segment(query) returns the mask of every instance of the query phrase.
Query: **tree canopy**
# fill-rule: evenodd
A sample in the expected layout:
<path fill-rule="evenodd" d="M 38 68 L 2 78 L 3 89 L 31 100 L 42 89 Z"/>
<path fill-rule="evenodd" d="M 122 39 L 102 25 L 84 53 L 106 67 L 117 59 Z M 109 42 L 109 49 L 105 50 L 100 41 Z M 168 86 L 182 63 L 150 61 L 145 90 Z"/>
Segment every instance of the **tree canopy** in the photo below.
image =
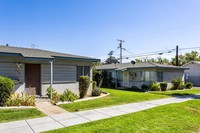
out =
<path fill-rule="evenodd" d="M 200 61 L 200 53 L 199 53 L 196 51 L 190 51 L 192 52 L 188 52 L 184 54 L 180 54 L 178 57 L 178 60 L 179 64 L 177 65 L 181 66 L 191 61 Z M 144 59 L 137 59 L 134 61 L 139 62 L 149 62 L 156 63 L 165 64 L 169 64 L 176 65 L 176 57 L 175 57 L 170 60 L 166 58 L 158 57 L 159 58 Z"/>

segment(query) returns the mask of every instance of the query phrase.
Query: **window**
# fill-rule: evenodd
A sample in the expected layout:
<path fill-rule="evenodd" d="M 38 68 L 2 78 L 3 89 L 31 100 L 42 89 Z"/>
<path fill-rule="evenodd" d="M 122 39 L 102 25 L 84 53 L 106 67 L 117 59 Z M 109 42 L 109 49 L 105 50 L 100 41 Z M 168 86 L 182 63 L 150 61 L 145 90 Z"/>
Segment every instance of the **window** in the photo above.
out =
<path fill-rule="evenodd" d="M 185 73 L 185 79 L 188 80 L 189 78 L 189 73 Z"/>
<path fill-rule="evenodd" d="M 77 81 L 78 81 L 80 76 L 90 76 L 90 66 L 77 66 Z"/>
<path fill-rule="evenodd" d="M 155 72 L 151 71 L 143 71 L 145 72 L 141 72 L 141 81 L 147 82 L 154 81 L 155 81 Z"/>
<path fill-rule="evenodd" d="M 141 81 L 145 81 L 145 72 L 141 72 Z"/>
<path fill-rule="evenodd" d="M 159 82 L 163 82 L 163 72 L 157 72 L 157 81 Z"/>
<path fill-rule="evenodd" d="M 84 66 L 84 76 L 90 76 L 90 67 L 88 66 Z"/>

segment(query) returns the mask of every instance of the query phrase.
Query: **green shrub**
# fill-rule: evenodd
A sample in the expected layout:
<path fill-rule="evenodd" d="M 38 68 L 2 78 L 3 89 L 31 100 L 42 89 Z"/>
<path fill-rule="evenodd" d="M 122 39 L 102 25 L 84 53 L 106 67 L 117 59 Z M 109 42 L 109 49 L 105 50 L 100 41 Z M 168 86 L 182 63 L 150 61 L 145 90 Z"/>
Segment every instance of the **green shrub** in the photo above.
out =
<path fill-rule="evenodd" d="M 14 84 L 12 80 L 6 77 L 0 76 L 0 106 L 6 105 L 5 104 L 7 100 L 10 96 L 14 88 Z"/>
<path fill-rule="evenodd" d="M 153 81 L 150 85 L 150 91 L 160 91 L 160 87 L 158 83 L 154 82 Z"/>
<path fill-rule="evenodd" d="M 57 92 L 56 90 L 52 88 L 52 96 L 51 103 L 54 104 L 55 104 L 60 101 L 60 97 L 61 97 Z M 46 95 L 50 98 L 50 87 L 48 87 L 46 93 L 47 91 Z"/>
<path fill-rule="evenodd" d="M 78 99 L 78 96 L 74 93 L 68 89 L 66 89 L 60 97 L 60 100 L 62 101 L 75 102 L 73 101 Z"/>
<path fill-rule="evenodd" d="M 191 89 L 193 86 L 193 85 L 191 82 L 187 82 L 185 85 L 186 90 L 187 89 Z"/>
<path fill-rule="evenodd" d="M 95 89 L 97 87 L 97 83 L 98 82 L 94 81 L 92 83 L 92 89 Z"/>
<path fill-rule="evenodd" d="M 46 95 L 47 95 L 49 99 L 50 97 L 51 89 L 50 91 L 51 88 L 49 86 L 46 91 Z M 52 96 L 52 98 L 54 94 L 55 96 L 57 94 L 56 90 L 52 88 Z"/>
<path fill-rule="evenodd" d="M 184 88 L 184 86 L 181 78 L 177 78 L 179 79 L 175 79 L 171 81 L 172 85 L 171 89 L 174 90 L 180 90 Z"/>
<path fill-rule="evenodd" d="M 22 92 L 21 102 L 21 106 L 35 106 L 35 96 L 32 96 L 28 94 L 25 94 L 25 96 Z"/>
<path fill-rule="evenodd" d="M 167 90 L 167 86 L 168 86 L 167 82 L 161 82 L 160 85 L 161 91 L 166 91 Z"/>
<path fill-rule="evenodd" d="M 87 93 L 90 83 L 90 78 L 87 76 L 80 76 L 79 79 L 79 90 L 80 98 L 83 98 Z"/>
<path fill-rule="evenodd" d="M 142 91 L 145 92 L 149 91 L 150 88 L 149 85 L 143 84 L 141 87 Z"/>
<path fill-rule="evenodd" d="M 58 103 L 60 100 L 61 94 L 60 96 L 57 92 L 53 94 L 52 97 L 51 103 L 54 104 Z"/>
<path fill-rule="evenodd" d="M 92 96 L 100 96 L 102 92 L 103 91 L 99 88 L 97 87 L 93 89 L 92 90 Z"/>
<path fill-rule="evenodd" d="M 16 93 L 16 94 L 11 95 L 9 99 L 7 100 L 6 105 L 7 106 L 35 106 L 35 96 L 32 96 L 28 94 L 23 95 L 25 94 L 23 92 L 21 96 L 20 95 Z"/>
<path fill-rule="evenodd" d="M 19 94 L 17 93 L 13 94 L 9 97 L 11 98 L 8 98 L 5 105 L 8 106 L 20 106 L 21 104 L 21 99 Z"/>

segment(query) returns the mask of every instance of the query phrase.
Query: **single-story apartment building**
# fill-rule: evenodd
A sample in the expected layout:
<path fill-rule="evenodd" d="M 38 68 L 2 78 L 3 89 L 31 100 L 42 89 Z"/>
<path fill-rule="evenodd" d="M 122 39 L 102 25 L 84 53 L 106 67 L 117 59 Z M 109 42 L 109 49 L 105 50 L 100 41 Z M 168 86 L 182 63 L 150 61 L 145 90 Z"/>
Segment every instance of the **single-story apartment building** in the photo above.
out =
<path fill-rule="evenodd" d="M 18 93 L 30 91 L 30 89 L 35 89 L 36 95 L 42 96 L 46 95 L 46 91 L 51 82 L 53 87 L 59 93 L 61 93 L 67 88 L 78 94 L 79 93 L 78 88 L 78 80 L 79 76 L 85 75 L 90 76 L 91 85 L 90 83 L 89 93 L 91 93 L 92 83 L 92 62 L 100 61 L 99 59 L 81 56 L 68 54 L 49 51 L 45 50 L 29 48 L 25 48 L 8 46 L 0 46 L 0 76 L 6 76 L 10 78 L 14 81 L 15 85 L 15 92 Z"/>
<path fill-rule="evenodd" d="M 115 87 L 119 87 L 130 88 L 133 86 L 135 86 L 139 88 L 141 88 L 141 85 L 145 84 L 148 85 L 152 82 L 165 82 L 170 83 L 172 79 L 181 78 L 184 82 L 184 70 L 188 69 L 184 67 L 172 66 L 173 65 L 158 64 L 147 62 L 143 62 L 141 63 L 129 63 L 113 64 L 101 65 L 96 67 L 98 71 L 99 70 L 103 70 L 107 72 L 108 78 L 111 82 L 115 83 Z"/>
<path fill-rule="evenodd" d="M 200 86 L 200 61 L 192 61 L 182 66 L 184 67 L 191 68 L 187 70 L 185 70 L 185 82 L 189 82 L 193 83 L 194 86 Z"/>

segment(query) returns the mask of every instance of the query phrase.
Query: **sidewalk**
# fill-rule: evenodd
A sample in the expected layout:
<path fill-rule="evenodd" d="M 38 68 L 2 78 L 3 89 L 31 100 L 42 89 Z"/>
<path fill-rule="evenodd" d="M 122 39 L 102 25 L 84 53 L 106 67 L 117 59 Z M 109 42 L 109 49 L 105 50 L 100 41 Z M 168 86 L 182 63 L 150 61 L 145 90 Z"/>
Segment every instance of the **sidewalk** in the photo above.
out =
<path fill-rule="evenodd" d="M 5 123 L 0 124 L 0 133 L 34 133 L 51 130 L 62 128 L 70 126 L 88 122 L 102 119 L 109 118 L 116 116 L 120 116 L 120 115 L 132 113 L 151 108 L 161 105 L 163 105 L 173 103 L 178 103 L 186 101 L 195 99 L 195 97 L 183 97 L 179 96 L 181 97 L 175 97 L 156 100 L 141 102 L 115 106 L 108 107 L 90 110 L 86 111 L 82 111 L 73 113 L 68 113 L 70 112 L 54 115 L 48 115 L 50 116 L 40 118 L 25 120 L 18 121 Z"/>

